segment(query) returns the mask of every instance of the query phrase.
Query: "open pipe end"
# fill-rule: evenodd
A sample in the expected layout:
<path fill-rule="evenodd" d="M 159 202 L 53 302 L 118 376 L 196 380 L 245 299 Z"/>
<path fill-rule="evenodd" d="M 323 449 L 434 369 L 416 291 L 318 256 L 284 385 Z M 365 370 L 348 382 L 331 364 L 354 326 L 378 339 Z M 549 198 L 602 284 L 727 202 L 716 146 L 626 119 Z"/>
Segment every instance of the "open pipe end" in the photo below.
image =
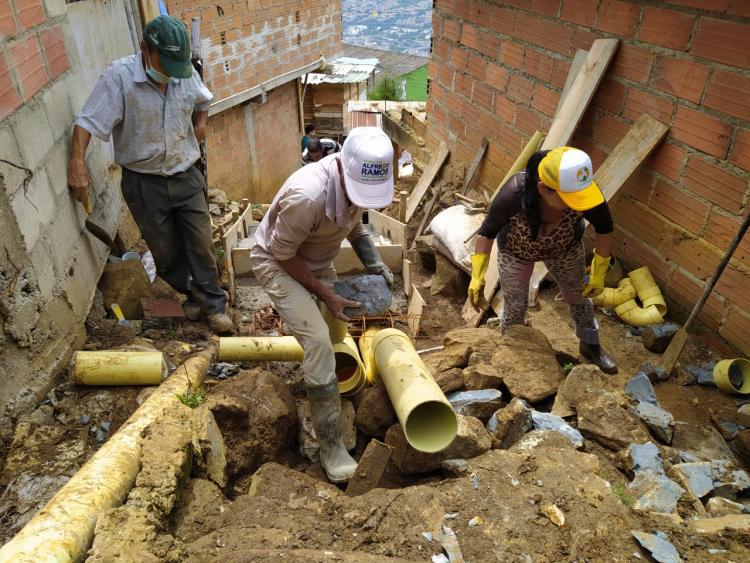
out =
<path fill-rule="evenodd" d="M 427 453 L 435 453 L 441 451 L 450 446 L 457 434 L 458 424 L 455 412 L 450 405 L 440 401 L 427 401 L 414 408 L 409 414 L 404 427 L 404 434 L 410 445 L 419 451 Z"/>

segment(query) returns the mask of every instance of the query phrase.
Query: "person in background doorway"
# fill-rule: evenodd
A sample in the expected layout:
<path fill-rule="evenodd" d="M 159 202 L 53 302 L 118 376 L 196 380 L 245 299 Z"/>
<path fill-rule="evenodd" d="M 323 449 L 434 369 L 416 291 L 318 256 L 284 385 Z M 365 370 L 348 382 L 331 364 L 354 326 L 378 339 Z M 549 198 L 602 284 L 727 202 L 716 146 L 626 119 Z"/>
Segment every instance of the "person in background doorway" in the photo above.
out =
<path fill-rule="evenodd" d="M 304 349 L 303 369 L 306 392 L 310 402 L 313 426 L 319 441 L 321 464 L 332 483 L 351 479 L 357 465 L 343 445 L 341 427 L 341 403 L 338 389 L 332 338 L 346 335 L 344 308 L 360 305 L 334 293 L 332 287 L 336 277 L 333 262 L 345 238 L 349 240 L 355 252 L 370 274 L 382 275 L 390 286 L 394 276 L 383 262 L 362 220 L 363 209 L 382 209 L 391 204 L 394 186 L 392 171 L 393 151 L 391 141 L 379 127 L 359 127 L 351 131 L 340 152 L 303 167 L 290 176 L 278 192 L 256 232 L 256 241 L 251 251 L 251 265 L 256 277 L 267 292 L 279 314 Z"/>
<path fill-rule="evenodd" d="M 484 277 L 488 267 L 493 240 L 498 242 L 498 264 L 504 303 L 500 327 L 504 331 L 511 325 L 524 324 L 528 303 L 529 282 L 536 261 L 543 261 L 559 287 L 562 297 L 569 306 L 580 342 L 579 353 L 606 373 L 617 373 L 615 361 L 600 347 L 599 326 L 594 314 L 594 306 L 589 296 L 595 296 L 603 290 L 605 277 L 609 267 L 614 225 L 610 211 L 602 193 L 594 181 L 591 160 L 585 152 L 569 147 L 561 147 L 550 151 L 539 151 L 530 157 L 525 171 L 517 173 L 506 182 L 493 202 L 477 236 L 474 253 L 471 257 L 472 278 L 468 294 L 473 305 L 478 306 L 483 295 Z M 596 232 L 593 260 L 587 277 L 583 242 L 584 218 L 592 224 Z"/>
<path fill-rule="evenodd" d="M 338 142 L 328 138 L 313 138 L 310 141 L 306 149 L 302 153 L 302 160 L 304 165 L 319 161 L 324 157 L 339 152 L 341 148 Z"/>
<path fill-rule="evenodd" d="M 309 124 L 305 126 L 305 134 L 301 141 L 301 151 L 304 151 L 307 147 L 311 139 L 315 138 L 316 124 Z"/>
<path fill-rule="evenodd" d="M 76 119 L 68 168 L 68 185 L 73 195 L 90 212 L 89 193 L 90 177 L 85 162 L 85 156 L 92 134 L 103 141 L 113 140 L 115 161 L 122 167 L 121 189 L 126 202 L 153 255 L 158 274 L 176 290 L 187 296 L 185 314 L 194 320 L 203 314 L 214 332 L 224 334 L 233 332 L 233 323 L 226 313 L 226 294 L 220 286 L 207 203 L 204 193 L 204 177 L 195 165 L 200 158 L 199 142 L 204 138 L 209 103 L 213 97 L 191 65 L 189 37 L 183 22 L 170 16 L 159 16 L 146 25 L 140 53 L 114 61 L 100 77 Z"/>

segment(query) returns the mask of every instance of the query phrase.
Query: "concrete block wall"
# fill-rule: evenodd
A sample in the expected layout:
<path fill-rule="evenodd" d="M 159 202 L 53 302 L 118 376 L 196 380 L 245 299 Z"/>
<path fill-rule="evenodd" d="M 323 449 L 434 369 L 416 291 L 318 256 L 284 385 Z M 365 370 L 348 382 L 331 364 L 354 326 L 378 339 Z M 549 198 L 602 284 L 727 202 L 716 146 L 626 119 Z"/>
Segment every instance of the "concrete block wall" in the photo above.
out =
<path fill-rule="evenodd" d="M 433 16 L 433 51 L 429 68 L 428 143 L 433 146 L 443 139 L 451 147 L 453 157 L 468 164 L 484 136 L 491 141 L 480 172 L 485 183 L 496 185 L 535 129 L 548 130 L 576 49 L 588 49 L 596 37 L 617 37 L 621 44 L 572 142 L 590 154 L 596 168 L 642 113 L 649 114 L 671 127 L 666 139 L 624 188 L 613 206 L 617 226 L 615 254 L 631 265 L 648 265 L 668 297 L 672 312 L 681 319 L 694 303 L 748 210 L 750 179 L 750 2 L 743 0 L 674 0 L 646 3 L 634 0 L 436 0 Z M 709 327 L 746 354 L 750 354 L 750 238 L 742 244 L 700 317 Z"/>
<path fill-rule="evenodd" d="M 84 336 L 83 326 L 108 250 L 83 229 L 85 213 L 69 194 L 67 186 L 67 165 L 72 127 L 77 112 L 99 73 L 113 60 L 104 55 L 134 52 L 122 0 L 114 0 L 107 5 L 88 0 L 66 7 L 64 0 L 1 0 L 0 11 L 0 159 L 0 248 L 0 441 L 7 437 L 10 421 L 19 414 L 34 407 Z M 110 144 L 93 141 L 87 159 L 92 178 L 95 209 L 92 218 L 111 233 L 116 230 L 120 208 L 118 172 L 113 165 Z M 97 33 L 107 33 L 110 43 L 106 50 L 92 48 Z"/>
<path fill-rule="evenodd" d="M 341 0 L 259 0 L 254 2 L 191 0 L 168 0 L 167 6 L 171 14 L 190 24 L 192 17 L 200 16 L 205 81 L 216 97 L 215 102 L 252 88 L 268 80 L 316 61 L 322 56 L 330 59 L 341 53 Z M 210 117 L 207 134 L 209 186 L 222 188 L 233 199 L 249 198 L 256 202 L 270 202 L 285 178 L 298 167 L 300 159 L 298 144 L 301 137 L 295 83 L 291 82 L 269 92 L 266 104 L 252 103 L 226 110 Z"/>

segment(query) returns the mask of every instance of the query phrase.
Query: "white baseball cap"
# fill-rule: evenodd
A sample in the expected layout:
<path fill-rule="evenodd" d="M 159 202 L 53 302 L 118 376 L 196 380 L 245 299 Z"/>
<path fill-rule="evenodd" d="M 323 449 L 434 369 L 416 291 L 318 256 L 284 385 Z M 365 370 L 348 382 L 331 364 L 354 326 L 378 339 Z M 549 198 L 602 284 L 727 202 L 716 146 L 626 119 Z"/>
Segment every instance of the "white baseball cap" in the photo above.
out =
<path fill-rule="evenodd" d="M 565 146 L 553 149 L 542 159 L 538 167 L 538 171 L 541 181 L 550 188 L 556 191 L 562 200 L 571 208 L 576 211 L 587 211 L 603 203 L 605 199 L 599 187 L 593 179 L 593 168 L 590 157 L 584 152 L 575 148 Z"/>
<path fill-rule="evenodd" d="M 341 153 L 341 158 L 344 174 L 344 183 L 347 194 L 352 203 L 358 207 L 366 209 L 381 209 L 391 204 L 394 190 L 393 171 L 393 147 L 389 138 L 379 127 L 359 127 L 351 130 L 344 143 Z"/>

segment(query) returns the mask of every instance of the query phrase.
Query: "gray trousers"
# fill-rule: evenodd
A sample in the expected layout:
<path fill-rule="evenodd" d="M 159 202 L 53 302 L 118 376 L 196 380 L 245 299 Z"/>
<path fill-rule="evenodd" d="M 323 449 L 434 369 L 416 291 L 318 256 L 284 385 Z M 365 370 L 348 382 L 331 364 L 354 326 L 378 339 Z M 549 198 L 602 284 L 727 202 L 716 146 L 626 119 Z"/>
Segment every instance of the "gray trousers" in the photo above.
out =
<path fill-rule="evenodd" d="M 586 266 L 583 242 L 574 245 L 561 256 L 543 261 L 559 288 L 563 299 L 568 305 L 576 327 L 576 334 L 582 342 L 593 345 L 599 345 L 599 326 L 596 320 L 592 299 L 582 297 L 582 292 Z M 529 282 L 534 268 L 534 262 L 517 257 L 500 249 L 498 262 L 503 300 L 503 311 L 501 319 L 502 330 L 505 331 L 511 325 L 524 324 L 528 305 Z"/>
<path fill-rule="evenodd" d="M 211 223 L 204 194 L 204 179 L 195 166 L 186 171 L 169 177 L 139 173 L 123 168 L 121 187 L 124 198 L 152 253 L 158 274 L 177 291 L 189 296 L 195 296 L 205 314 L 225 313 L 226 295 L 220 286 L 212 239 Z"/>

